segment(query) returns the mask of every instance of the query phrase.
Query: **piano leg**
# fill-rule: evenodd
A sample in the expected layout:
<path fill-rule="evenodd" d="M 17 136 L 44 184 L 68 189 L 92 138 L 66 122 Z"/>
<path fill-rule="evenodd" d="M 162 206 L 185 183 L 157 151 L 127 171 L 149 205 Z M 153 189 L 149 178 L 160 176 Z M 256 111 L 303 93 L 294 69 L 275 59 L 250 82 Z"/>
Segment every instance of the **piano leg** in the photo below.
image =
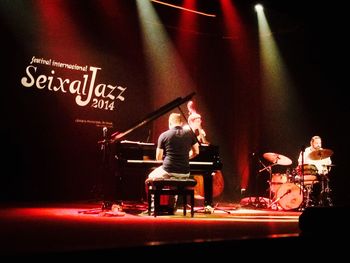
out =
<path fill-rule="evenodd" d="M 204 185 L 204 205 L 207 206 L 213 206 L 213 174 L 212 172 L 208 172 L 204 174 L 203 173 Z"/>

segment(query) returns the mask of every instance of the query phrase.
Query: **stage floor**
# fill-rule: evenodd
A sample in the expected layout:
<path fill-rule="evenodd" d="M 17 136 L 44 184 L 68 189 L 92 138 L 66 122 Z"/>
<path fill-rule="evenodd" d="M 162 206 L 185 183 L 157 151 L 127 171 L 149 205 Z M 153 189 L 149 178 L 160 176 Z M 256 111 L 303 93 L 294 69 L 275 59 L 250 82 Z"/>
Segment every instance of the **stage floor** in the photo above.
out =
<path fill-rule="evenodd" d="M 298 237 L 300 233 L 298 222 L 301 211 L 279 211 L 264 209 L 246 209 L 237 204 L 219 204 L 214 210 L 209 212 L 201 207 L 196 207 L 194 218 L 190 217 L 189 208 L 187 215 L 183 217 L 183 209 L 178 209 L 175 215 L 149 216 L 144 212 L 147 208 L 146 204 L 131 202 L 117 205 L 112 209 L 104 209 L 104 203 L 98 202 L 82 202 L 39 204 L 3 204 L 0 213 L 0 226 L 1 232 L 0 237 L 2 253 L 6 255 L 18 255 L 91 251 L 103 251 L 107 250 L 114 251 L 125 249 L 152 247 L 164 245 L 188 244 L 218 242 L 237 242 L 241 240 L 254 240 Z"/>

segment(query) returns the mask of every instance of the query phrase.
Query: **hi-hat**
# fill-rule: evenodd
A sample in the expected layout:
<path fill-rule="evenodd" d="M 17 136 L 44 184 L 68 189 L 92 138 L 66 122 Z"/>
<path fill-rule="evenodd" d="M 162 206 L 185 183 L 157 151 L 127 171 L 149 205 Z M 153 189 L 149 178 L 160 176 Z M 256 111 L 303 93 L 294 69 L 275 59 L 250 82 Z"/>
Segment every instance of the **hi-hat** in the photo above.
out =
<path fill-rule="evenodd" d="M 329 149 L 318 149 L 320 150 L 316 150 L 309 153 L 309 158 L 313 160 L 320 160 L 330 157 L 333 153 L 333 151 Z"/>
<path fill-rule="evenodd" d="M 264 153 L 263 156 L 265 159 L 273 163 L 274 164 L 284 165 L 288 165 L 292 164 L 292 160 L 285 156 L 280 154 L 274 153 Z"/>

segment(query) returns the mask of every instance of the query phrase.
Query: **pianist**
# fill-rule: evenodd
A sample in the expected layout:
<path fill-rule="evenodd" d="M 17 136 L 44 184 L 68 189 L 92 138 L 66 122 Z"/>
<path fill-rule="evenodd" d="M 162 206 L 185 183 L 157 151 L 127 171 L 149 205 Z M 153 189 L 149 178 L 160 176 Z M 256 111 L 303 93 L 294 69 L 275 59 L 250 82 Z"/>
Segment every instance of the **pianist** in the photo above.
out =
<path fill-rule="evenodd" d="M 189 160 L 193 158 L 199 154 L 199 145 L 197 140 L 192 131 L 184 129 L 181 115 L 177 113 L 170 113 L 168 121 L 169 129 L 161 134 L 158 139 L 156 151 L 156 161 L 163 161 L 162 165 L 153 170 L 148 177 L 149 179 L 162 178 L 175 178 L 182 179 L 190 177 L 190 165 Z M 174 213 L 176 208 L 177 196 L 170 196 L 168 206 Z M 151 209 L 153 211 L 153 201 Z"/>

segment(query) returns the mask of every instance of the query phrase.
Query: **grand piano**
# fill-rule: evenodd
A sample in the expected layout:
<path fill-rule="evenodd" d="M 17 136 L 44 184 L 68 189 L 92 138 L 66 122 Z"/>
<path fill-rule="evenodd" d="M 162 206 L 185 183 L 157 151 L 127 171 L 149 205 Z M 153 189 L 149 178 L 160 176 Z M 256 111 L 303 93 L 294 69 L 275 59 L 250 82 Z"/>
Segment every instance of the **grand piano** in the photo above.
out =
<path fill-rule="evenodd" d="M 122 199 L 145 199 L 145 191 L 144 182 L 152 169 L 162 164 L 162 161 L 155 161 L 156 143 L 150 143 L 125 140 L 126 135 L 140 127 L 161 116 L 184 103 L 188 101 L 193 97 L 194 92 L 184 98 L 180 97 L 162 107 L 149 115 L 144 119 L 134 125 L 123 133 L 117 132 L 111 135 L 111 141 L 115 146 L 116 173 L 119 183 L 119 197 Z M 213 173 L 221 169 L 222 165 L 219 155 L 219 147 L 214 145 L 202 144 L 200 147 L 200 152 L 198 156 L 190 160 L 190 166 L 191 174 L 202 175 L 204 184 L 204 204 L 212 206 L 213 198 Z"/>

